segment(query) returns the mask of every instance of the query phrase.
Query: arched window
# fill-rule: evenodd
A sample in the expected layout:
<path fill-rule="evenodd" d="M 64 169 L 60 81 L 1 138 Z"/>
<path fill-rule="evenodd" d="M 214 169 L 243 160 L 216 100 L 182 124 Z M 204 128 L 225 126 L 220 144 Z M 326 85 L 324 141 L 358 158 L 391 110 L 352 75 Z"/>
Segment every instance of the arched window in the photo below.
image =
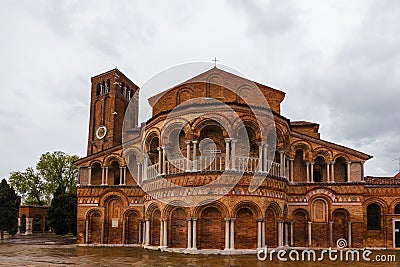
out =
<path fill-rule="evenodd" d="M 394 213 L 396 214 L 400 214 L 400 204 L 397 204 L 395 207 Z"/>
<path fill-rule="evenodd" d="M 380 224 L 381 218 L 381 210 L 379 205 L 377 204 L 369 204 L 367 208 L 367 230 L 380 230 L 381 228 L 381 222 Z"/>
<path fill-rule="evenodd" d="M 99 96 L 101 94 L 101 90 L 100 83 L 98 83 L 96 89 L 96 96 Z"/>

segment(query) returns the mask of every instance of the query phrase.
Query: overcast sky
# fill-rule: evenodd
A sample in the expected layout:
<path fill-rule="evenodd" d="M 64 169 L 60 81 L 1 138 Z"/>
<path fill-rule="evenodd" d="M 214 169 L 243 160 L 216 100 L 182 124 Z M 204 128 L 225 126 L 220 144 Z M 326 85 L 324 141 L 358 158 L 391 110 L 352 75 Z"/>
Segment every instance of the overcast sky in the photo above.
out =
<path fill-rule="evenodd" d="M 87 142 L 89 106 L 90 77 L 118 66 L 118 68 L 140 86 L 154 75 L 168 67 L 187 62 L 209 61 L 216 56 L 220 63 L 240 71 L 253 80 L 279 89 L 287 93 L 282 106 L 282 114 L 292 120 L 306 120 L 320 123 L 321 138 L 356 149 L 374 156 L 366 165 L 366 175 L 393 176 L 399 167 L 394 160 L 400 156 L 400 1 L 357 0 L 239 1 L 77 1 L 6 1 L 2 0 L 0 12 L 0 73 L 1 83 L 0 112 L 0 177 L 8 177 L 11 171 L 23 170 L 28 166 L 34 166 L 40 155 L 47 151 L 59 150 L 85 157 Z M 141 119 L 145 119 L 148 112 L 146 99 L 157 92 L 141 91 Z"/>

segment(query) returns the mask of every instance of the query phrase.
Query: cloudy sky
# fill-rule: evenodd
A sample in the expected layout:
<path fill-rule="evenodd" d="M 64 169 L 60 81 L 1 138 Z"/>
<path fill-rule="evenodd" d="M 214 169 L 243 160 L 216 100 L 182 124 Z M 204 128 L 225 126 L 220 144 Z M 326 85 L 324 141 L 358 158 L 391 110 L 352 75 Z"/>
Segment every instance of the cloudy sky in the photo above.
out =
<path fill-rule="evenodd" d="M 374 156 L 366 165 L 366 175 L 393 176 L 399 167 L 394 160 L 400 156 L 400 2 L 395 0 L 334 0 L 206 1 L 102 1 L 98 0 L 42 1 L 3 1 L 0 11 L 0 64 L 1 72 L 0 125 L 0 177 L 8 177 L 9 172 L 35 165 L 40 155 L 47 151 L 61 150 L 73 154 L 84 156 L 86 152 L 88 125 L 90 77 L 117 66 L 140 86 L 157 73 L 169 67 L 187 62 L 208 61 L 217 56 L 220 63 L 235 69 L 256 81 L 287 92 L 282 107 L 282 114 L 293 120 L 306 120 L 320 123 L 321 137 L 359 150 Z M 156 92 L 141 91 L 141 119 L 145 119 L 148 112 L 146 99 Z"/>

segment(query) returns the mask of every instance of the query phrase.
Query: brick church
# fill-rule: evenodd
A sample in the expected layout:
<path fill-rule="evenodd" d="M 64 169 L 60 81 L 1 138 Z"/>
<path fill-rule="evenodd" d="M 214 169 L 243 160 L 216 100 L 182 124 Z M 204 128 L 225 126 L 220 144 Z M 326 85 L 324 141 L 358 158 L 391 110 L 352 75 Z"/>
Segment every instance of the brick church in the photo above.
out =
<path fill-rule="evenodd" d="M 91 99 L 87 156 L 75 162 L 79 169 L 78 202 L 78 242 L 82 245 L 134 245 L 148 248 L 191 253 L 230 253 L 250 251 L 264 247 L 310 247 L 319 248 L 336 247 L 338 239 L 345 239 L 348 247 L 358 248 L 369 247 L 400 248 L 400 177 L 370 177 L 364 175 L 364 163 L 372 157 L 365 153 L 320 139 L 319 124 L 305 121 L 292 121 L 281 114 L 280 106 L 285 96 L 284 92 L 249 80 L 215 67 L 148 99 L 152 109 L 151 119 L 138 125 L 139 99 L 139 87 L 120 71 L 114 69 L 91 78 Z M 262 102 L 255 92 L 259 92 L 267 101 Z M 173 111 L 181 117 L 170 118 Z M 200 103 L 191 101 L 197 98 L 204 99 Z"/>

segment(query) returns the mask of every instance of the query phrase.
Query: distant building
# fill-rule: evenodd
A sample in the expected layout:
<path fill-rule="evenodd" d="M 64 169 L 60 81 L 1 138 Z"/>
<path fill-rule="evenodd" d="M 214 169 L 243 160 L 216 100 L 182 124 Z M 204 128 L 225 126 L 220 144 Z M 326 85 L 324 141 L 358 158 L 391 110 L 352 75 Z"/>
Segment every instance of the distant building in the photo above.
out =
<path fill-rule="evenodd" d="M 18 218 L 18 233 L 21 234 L 30 235 L 34 233 L 44 233 L 48 228 L 48 207 L 46 206 L 27 205 L 23 205 L 19 207 Z"/>
<path fill-rule="evenodd" d="M 138 127 L 139 87 L 117 69 L 92 77 L 91 97 L 87 157 L 76 161 L 80 174 L 78 190 L 78 243 L 83 244 L 137 244 L 149 247 L 190 251 L 205 249 L 229 250 L 252 249 L 263 247 L 335 247 L 338 240 L 344 238 L 349 247 L 375 247 L 400 248 L 400 177 L 364 177 L 364 163 L 372 157 L 361 152 L 321 139 L 317 122 L 293 121 L 280 114 L 280 106 L 286 93 L 267 86 L 255 83 L 268 101 L 275 125 L 270 134 L 262 134 L 255 116 L 250 107 L 263 111 L 268 110 L 254 99 L 249 80 L 216 68 L 212 68 L 188 81 L 151 98 L 152 116 L 144 125 Z M 206 97 L 219 100 L 235 111 L 243 122 L 243 127 L 239 128 L 233 118 L 225 115 L 225 111 L 208 111 L 208 118 L 188 120 L 180 132 L 172 134 L 179 123 L 164 125 L 167 115 L 177 106 L 195 97 Z M 167 204 L 156 199 L 155 195 L 173 199 L 184 195 L 186 200 L 222 193 L 198 188 L 215 181 L 222 175 L 227 182 L 241 176 L 237 184 L 216 201 L 193 207 L 182 207 L 180 202 Z M 237 136 L 240 131 L 245 132 L 249 142 L 249 155 L 242 156 L 242 141 Z M 166 159 L 165 154 L 176 144 L 184 158 Z M 180 105 L 180 113 L 195 114 L 202 105 Z M 130 100 L 133 108 L 128 127 L 123 131 L 123 120 Z M 163 190 L 162 181 L 167 181 L 190 190 Z M 248 191 L 251 179 L 258 179 L 262 182 L 254 192 Z M 199 146 L 207 139 L 212 141 L 217 145 L 206 151 Z M 123 149 L 122 138 L 123 132 L 128 137 L 129 149 Z M 252 102 L 244 102 L 239 96 L 247 95 Z M 217 121 L 225 121 L 229 129 L 224 129 Z M 276 143 L 276 149 L 267 146 L 268 142 Z M 144 187 L 151 188 L 152 194 L 142 191 Z M 225 84 L 236 92 L 224 89 Z M 205 82 L 195 82 L 198 78 Z"/>

